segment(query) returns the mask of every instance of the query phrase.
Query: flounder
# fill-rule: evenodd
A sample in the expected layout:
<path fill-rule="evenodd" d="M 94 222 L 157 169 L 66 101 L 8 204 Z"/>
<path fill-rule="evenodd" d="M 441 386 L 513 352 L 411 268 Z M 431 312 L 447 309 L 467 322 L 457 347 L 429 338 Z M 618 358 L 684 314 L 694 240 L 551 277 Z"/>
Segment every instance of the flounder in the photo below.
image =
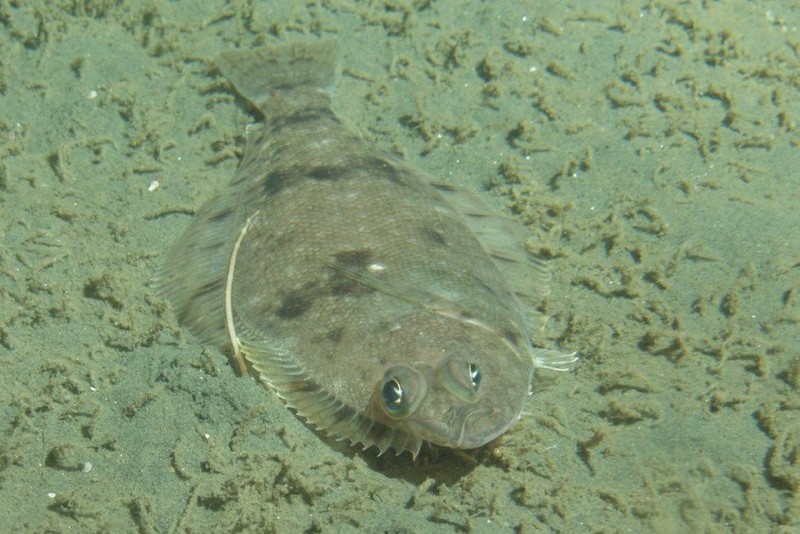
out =
<path fill-rule="evenodd" d="M 226 189 L 203 205 L 165 258 L 158 284 L 183 322 L 204 341 L 232 350 L 242 372 L 248 364 L 299 415 L 325 433 L 363 446 L 417 455 L 423 442 L 464 450 L 482 446 L 505 432 L 519 417 L 530 392 L 535 367 L 566 369 L 577 357 L 531 346 L 530 334 L 539 318 L 533 307 L 546 292 L 549 274 L 543 263 L 526 252 L 524 230 L 491 212 L 478 197 L 431 177 L 370 144 L 348 128 L 332 110 L 328 89 L 334 80 L 337 62 L 336 43 L 324 41 L 227 52 L 218 57 L 217 66 L 238 92 L 259 110 L 262 122 L 247 128 L 247 144 L 238 171 Z"/>

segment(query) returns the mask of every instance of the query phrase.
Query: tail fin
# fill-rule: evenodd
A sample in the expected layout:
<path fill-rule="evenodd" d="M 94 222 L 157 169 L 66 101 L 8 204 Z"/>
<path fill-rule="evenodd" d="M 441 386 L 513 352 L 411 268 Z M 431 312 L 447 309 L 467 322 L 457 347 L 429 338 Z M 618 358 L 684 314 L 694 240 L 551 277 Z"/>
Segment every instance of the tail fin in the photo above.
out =
<path fill-rule="evenodd" d="M 338 47 L 335 41 L 326 40 L 312 43 L 299 43 L 246 50 L 235 50 L 222 53 L 217 59 L 216 63 L 221 72 L 235 87 L 239 93 L 259 107 L 275 92 L 302 87 L 328 89 L 334 81 L 338 59 Z"/>

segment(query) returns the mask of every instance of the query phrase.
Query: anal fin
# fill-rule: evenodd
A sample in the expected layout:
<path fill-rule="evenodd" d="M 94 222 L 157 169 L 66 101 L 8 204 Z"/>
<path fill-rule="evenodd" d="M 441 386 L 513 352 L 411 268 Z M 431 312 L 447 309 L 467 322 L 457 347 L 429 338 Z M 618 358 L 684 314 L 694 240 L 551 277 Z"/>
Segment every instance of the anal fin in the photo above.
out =
<path fill-rule="evenodd" d="M 212 343 L 223 349 L 229 344 L 224 313 L 225 282 L 228 270 L 232 246 L 237 230 L 236 197 L 231 194 L 221 194 L 202 206 L 184 233 L 169 250 L 159 271 L 156 281 L 157 290 L 171 302 L 180 321 L 205 342 Z"/>

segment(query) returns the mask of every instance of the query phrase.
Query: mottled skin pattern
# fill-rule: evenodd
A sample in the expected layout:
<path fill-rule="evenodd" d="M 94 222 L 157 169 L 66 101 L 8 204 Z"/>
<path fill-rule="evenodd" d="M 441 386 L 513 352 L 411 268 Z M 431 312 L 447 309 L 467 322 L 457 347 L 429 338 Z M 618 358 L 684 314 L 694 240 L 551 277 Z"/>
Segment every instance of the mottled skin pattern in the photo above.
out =
<path fill-rule="evenodd" d="M 238 251 L 231 292 L 233 323 L 245 357 L 286 402 L 317 427 L 350 442 L 417 455 L 423 440 L 447 447 L 474 448 L 493 440 L 517 420 L 528 395 L 534 367 L 547 359 L 529 345 L 529 332 L 516 289 L 512 289 L 498 263 L 512 263 L 511 255 L 495 253 L 475 236 L 473 219 L 489 217 L 486 211 L 460 209 L 444 198 L 454 190 L 363 141 L 334 114 L 325 87 L 332 80 L 334 56 L 330 43 L 227 53 L 218 62 L 227 79 L 263 113 L 263 123 L 250 128 L 244 160 L 228 188 L 202 208 L 165 263 L 161 284 L 183 321 L 206 340 L 226 346 L 223 293 L 232 246 L 249 217 Z"/>

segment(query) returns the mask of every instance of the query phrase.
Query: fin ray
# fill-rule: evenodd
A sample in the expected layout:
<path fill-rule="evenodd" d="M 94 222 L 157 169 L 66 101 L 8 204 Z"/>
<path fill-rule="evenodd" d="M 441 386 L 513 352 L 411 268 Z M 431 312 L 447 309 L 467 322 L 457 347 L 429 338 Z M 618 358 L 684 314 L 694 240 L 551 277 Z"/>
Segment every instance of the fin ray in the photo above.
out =
<path fill-rule="evenodd" d="M 454 209 L 463 215 L 466 223 L 503 275 L 513 293 L 525 302 L 526 319 L 531 332 L 544 321 L 533 307 L 549 294 L 550 270 L 544 260 L 531 253 L 526 246 L 529 235 L 525 228 L 514 221 L 492 211 L 480 197 L 473 193 L 447 183 L 433 181 L 431 185 L 443 196 Z"/>
<path fill-rule="evenodd" d="M 334 82 L 338 60 L 338 47 L 336 41 L 320 41 L 313 43 L 293 43 L 284 45 L 244 50 L 233 50 L 220 54 L 215 62 L 224 77 L 231 82 L 242 96 L 259 106 L 270 97 L 273 92 L 302 86 L 326 89 Z"/>
<path fill-rule="evenodd" d="M 229 343 L 224 317 L 219 311 L 223 309 L 225 285 L 232 244 L 231 238 L 236 232 L 237 218 L 234 195 L 223 193 L 202 206 L 184 233 L 166 254 L 156 279 L 156 287 L 159 293 L 171 302 L 181 322 L 189 327 L 191 331 L 204 341 L 225 348 Z"/>
<path fill-rule="evenodd" d="M 363 414 L 335 397 L 321 385 L 313 382 L 309 376 L 291 357 L 286 351 L 262 342 L 256 342 L 241 340 L 241 349 L 245 357 L 260 374 L 263 381 L 276 391 L 279 397 L 302 418 L 322 432 L 331 436 L 338 441 L 347 440 L 352 444 L 360 444 L 366 449 L 376 445 L 381 455 L 390 448 L 395 449 L 398 455 L 407 450 L 415 459 L 422 444 L 421 438 L 408 432 L 390 427 Z"/>

